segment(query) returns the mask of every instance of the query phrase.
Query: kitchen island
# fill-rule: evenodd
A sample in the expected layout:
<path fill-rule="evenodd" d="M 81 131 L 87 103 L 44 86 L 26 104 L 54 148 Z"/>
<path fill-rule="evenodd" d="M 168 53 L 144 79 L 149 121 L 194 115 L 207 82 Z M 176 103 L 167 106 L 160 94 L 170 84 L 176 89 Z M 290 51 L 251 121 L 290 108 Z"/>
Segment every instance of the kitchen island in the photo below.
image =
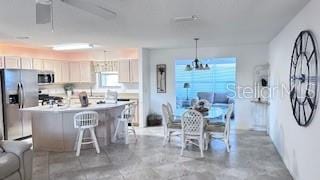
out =
<path fill-rule="evenodd" d="M 117 123 L 117 118 L 121 113 L 125 106 L 133 102 L 119 102 L 115 104 L 98 104 L 90 105 L 87 107 L 81 107 L 79 104 L 68 107 L 60 107 L 40 106 L 22 109 L 23 114 L 31 116 L 32 122 L 32 129 L 33 149 L 36 151 L 56 151 L 60 152 L 67 151 L 73 151 L 76 140 L 78 130 L 74 128 L 74 124 L 73 117 L 76 113 L 84 111 L 94 111 L 98 112 L 99 116 L 99 124 L 95 130 L 98 142 L 101 147 L 108 145 L 112 140 L 112 136 L 114 132 L 116 123 Z M 93 145 L 85 145 L 84 148 L 93 148 Z M 85 132 L 84 137 L 89 136 L 89 132 Z"/>

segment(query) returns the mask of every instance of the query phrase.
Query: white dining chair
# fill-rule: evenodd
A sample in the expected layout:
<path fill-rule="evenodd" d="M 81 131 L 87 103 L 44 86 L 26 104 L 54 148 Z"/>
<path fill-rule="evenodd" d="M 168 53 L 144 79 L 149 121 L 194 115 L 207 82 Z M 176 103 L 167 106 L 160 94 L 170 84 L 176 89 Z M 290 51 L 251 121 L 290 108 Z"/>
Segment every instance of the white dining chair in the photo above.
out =
<path fill-rule="evenodd" d="M 137 141 L 137 138 L 135 130 L 132 122 L 133 122 L 134 117 L 135 119 L 136 104 L 130 104 L 121 112 L 121 116 L 118 119 L 117 124 L 113 138 L 115 142 L 117 140 L 117 136 L 122 135 L 124 135 L 125 140 L 125 144 L 128 144 L 129 132 L 132 132 L 134 135 L 135 141 Z M 121 126 L 125 128 L 124 129 L 122 132 L 120 129 Z"/>
<path fill-rule="evenodd" d="M 80 155 L 81 145 L 84 144 L 93 144 L 96 149 L 96 153 L 100 153 L 100 149 L 99 146 L 95 133 L 94 128 L 98 126 L 99 119 L 97 118 L 99 117 L 97 112 L 93 111 L 84 111 L 82 112 L 76 113 L 74 116 L 74 128 L 76 128 L 78 129 L 78 133 L 75 145 L 76 152 L 76 156 L 78 156 Z M 85 130 L 89 130 L 90 132 L 91 137 L 89 138 L 85 138 L 83 137 Z"/>
<path fill-rule="evenodd" d="M 188 143 L 198 146 L 200 150 L 201 157 L 203 157 L 203 153 L 205 140 L 204 131 L 204 120 L 202 115 L 200 112 L 193 110 L 188 110 L 182 115 L 182 119 L 181 123 L 182 127 L 181 142 L 182 142 L 181 155 L 182 157 L 185 148 Z"/>
<path fill-rule="evenodd" d="M 172 105 L 168 102 L 167 101 L 167 106 L 169 114 L 169 117 L 170 121 L 174 122 L 175 123 L 181 123 L 181 119 L 176 116 L 176 113 L 175 115 L 172 107 Z"/>
<path fill-rule="evenodd" d="M 220 122 L 213 123 L 209 123 L 206 127 L 206 133 L 207 138 L 206 139 L 207 141 L 205 145 L 205 149 L 208 149 L 208 145 L 213 137 L 215 139 L 219 139 L 223 140 L 226 146 L 227 152 L 230 152 L 230 148 L 231 148 L 229 137 L 230 139 L 230 122 L 232 113 L 234 108 L 234 104 L 229 104 L 228 107 L 227 113 L 224 115 L 222 117 L 224 121 Z"/>
<path fill-rule="evenodd" d="M 164 146 L 169 142 L 171 141 L 171 136 L 176 135 L 176 136 L 181 134 L 181 123 L 174 123 L 170 117 L 170 111 L 167 105 L 163 104 L 162 107 L 163 122 L 162 122 L 164 129 L 164 135 L 163 146 Z"/>

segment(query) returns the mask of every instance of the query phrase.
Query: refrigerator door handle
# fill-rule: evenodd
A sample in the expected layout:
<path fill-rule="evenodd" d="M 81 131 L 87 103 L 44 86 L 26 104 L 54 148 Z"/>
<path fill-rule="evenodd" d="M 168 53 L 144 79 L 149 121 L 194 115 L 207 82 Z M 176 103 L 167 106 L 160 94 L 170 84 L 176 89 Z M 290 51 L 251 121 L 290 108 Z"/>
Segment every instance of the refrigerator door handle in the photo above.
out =
<path fill-rule="evenodd" d="M 23 85 L 24 84 L 20 83 L 21 89 L 21 98 L 22 96 L 21 101 L 21 108 L 24 108 L 24 105 L 25 101 L 24 103 L 25 99 L 25 95 Z"/>
<path fill-rule="evenodd" d="M 20 110 L 21 107 L 21 87 L 19 82 L 17 86 L 18 102 L 18 106 Z"/>

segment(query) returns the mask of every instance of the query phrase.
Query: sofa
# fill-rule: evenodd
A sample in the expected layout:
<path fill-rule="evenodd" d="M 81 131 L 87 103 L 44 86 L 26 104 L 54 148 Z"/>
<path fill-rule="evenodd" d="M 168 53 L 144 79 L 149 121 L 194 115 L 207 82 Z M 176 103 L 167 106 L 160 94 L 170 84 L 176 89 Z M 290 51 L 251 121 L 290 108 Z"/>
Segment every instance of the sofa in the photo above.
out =
<path fill-rule="evenodd" d="M 234 103 L 234 100 L 227 95 L 227 93 L 221 93 L 205 92 L 198 92 L 197 95 L 199 100 L 204 99 L 208 101 L 213 105 L 225 105 Z"/>
<path fill-rule="evenodd" d="M 208 102 L 212 104 L 212 106 L 221 107 L 228 107 L 228 104 L 233 104 L 235 100 L 230 97 L 229 97 L 227 93 L 209 92 L 199 92 L 198 91 L 197 96 L 199 100 L 204 99 L 208 101 Z M 234 113 L 232 113 L 231 118 L 234 118 Z"/>
<path fill-rule="evenodd" d="M 33 157 L 30 143 L 18 141 L 9 141 L 1 140 L 1 133 L 0 136 L 0 179 L 3 180 L 32 180 L 32 161 Z"/>

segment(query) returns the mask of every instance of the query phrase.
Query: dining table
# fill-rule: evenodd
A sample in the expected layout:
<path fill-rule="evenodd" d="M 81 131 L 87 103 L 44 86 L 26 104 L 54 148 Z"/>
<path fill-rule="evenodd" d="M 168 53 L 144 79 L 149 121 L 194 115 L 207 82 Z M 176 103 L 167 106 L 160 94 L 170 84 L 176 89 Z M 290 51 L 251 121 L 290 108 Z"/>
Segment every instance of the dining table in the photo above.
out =
<path fill-rule="evenodd" d="M 207 112 L 201 112 L 206 123 L 207 124 L 212 124 L 222 122 L 224 122 L 225 115 L 228 109 L 228 107 L 226 106 L 215 106 L 213 104 Z M 183 113 L 191 109 L 195 109 L 193 107 L 190 107 L 186 108 L 177 108 L 175 114 L 176 119 L 177 119 L 181 120 Z"/>

